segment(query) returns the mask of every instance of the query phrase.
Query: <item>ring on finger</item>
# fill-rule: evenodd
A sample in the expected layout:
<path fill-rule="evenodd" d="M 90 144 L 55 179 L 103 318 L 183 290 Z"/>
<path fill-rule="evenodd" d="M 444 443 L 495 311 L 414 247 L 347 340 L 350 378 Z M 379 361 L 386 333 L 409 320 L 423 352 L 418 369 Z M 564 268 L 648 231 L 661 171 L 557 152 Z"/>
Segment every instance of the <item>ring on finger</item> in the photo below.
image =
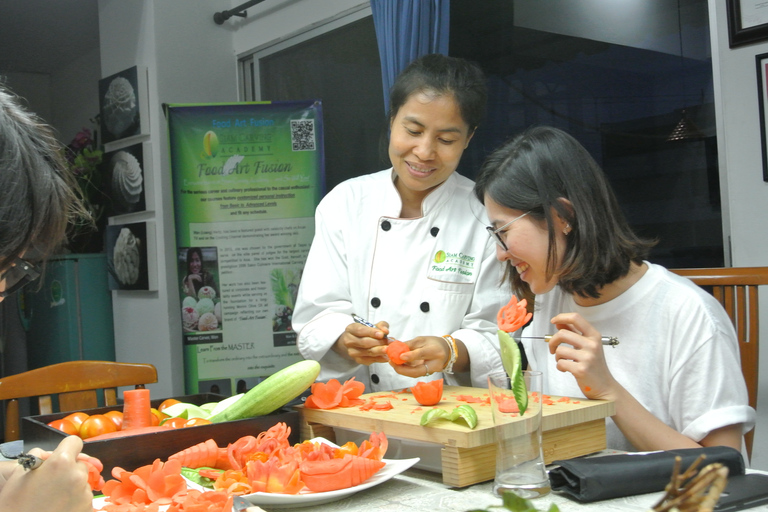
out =
<path fill-rule="evenodd" d="M 429 369 L 427 364 L 425 362 L 424 364 L 426 372 L 425 373 L 425 377 L 427 377 L 431 375 L 432 374 Z"/>

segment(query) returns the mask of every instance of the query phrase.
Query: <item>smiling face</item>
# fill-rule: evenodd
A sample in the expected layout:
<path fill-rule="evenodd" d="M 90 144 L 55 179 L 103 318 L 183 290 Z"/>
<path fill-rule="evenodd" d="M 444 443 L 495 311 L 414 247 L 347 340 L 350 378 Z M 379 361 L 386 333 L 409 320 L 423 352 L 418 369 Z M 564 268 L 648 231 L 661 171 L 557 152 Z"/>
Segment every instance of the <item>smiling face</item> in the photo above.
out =
<path fill-rule="evenodd" d="M 545 293 L 553 289 L 558 280 L 557 276 L 547 277 L 547 262 L 549 251 L 549 234 L 547 225 L 545 221 L 536 219 L 531 215 L 526 215 L 499 232 L 507 247 L 506 251 L 497 244 L 497 259 L 502 262 L 507 261 L 514 266 L 521 279 L 526 282 L 534 294 L 540 294 Z M 502 226 L 526 213 L 499 205 L 486 194 L 484 201 L 487 214 L 495 229 Z M 562 254 L 565 243 L 565 236 L 560 225 L 561 219 L 555 214 L 555 227 L 557 250 L 557 255 Z M 560 267 L 558 258 L 555 268 Z"/>
<path fill-rule="evenodd" d="M 190 274 L 200 274 L 202 270 L 202 262 L 198 253 L 197 252 L 193 252 L 190 259 L 188 263 L 189 271 Z"/>
<path fill-rule="evenodd" d="M 389 149 L 389 156 L 398 178 L 396 184 L 404 203 L 404 209 L 408 206 L 420 207 L 421 201 L 430 191 L 444 182 L 456 169 L 462 154 L 471 139 L 470 128 L 461 116 L 459 108 L 452 95 L 436 95 L 432 93 L 419 92 L 412 94 L 400 108 L 391 122 L 391 131 Z"/>

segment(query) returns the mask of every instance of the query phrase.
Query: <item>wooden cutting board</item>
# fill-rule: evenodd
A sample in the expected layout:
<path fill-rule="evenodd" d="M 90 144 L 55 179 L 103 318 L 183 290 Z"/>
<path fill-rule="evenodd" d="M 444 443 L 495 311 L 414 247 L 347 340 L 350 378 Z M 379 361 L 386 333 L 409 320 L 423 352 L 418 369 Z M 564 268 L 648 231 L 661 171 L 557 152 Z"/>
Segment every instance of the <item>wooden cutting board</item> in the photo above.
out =
<path fill-rule="evenodd" d="M 378 392 L 361 395 L 367 401 L 372 400 L 380 404 L 388 402 L 394 407 L 389 410 L 361 410 L 359 406 L 324 410 L 299 407 L 302 440 L 319 435 L 328 438 L 333 436 L 332 427 L 365 432 L 384 432 L 387 436 L 442 445 L 442 459 L 443 479 L 446 484 L 460 487 L 493 478 L 495 459 L 495 441 L 488 389 L 451 386 L 445 386 L 441 403 L 435 406 L 449 411 L 459 405 L 470 403 L 478 414 L 478 426 L 471 430 L 464 422 L 436 421 L 426 426 L 419 425 L 422 414 L 432 408 L 419 405 L 410 392 Z M 544 462 L 549 463 L 553 460 L 570 458 L 605 449 L 605 418 L 614 414 L 614 402 L 545 396 L 542 411 Z M 466 400 L 480 400 L 476 404 Z"/>

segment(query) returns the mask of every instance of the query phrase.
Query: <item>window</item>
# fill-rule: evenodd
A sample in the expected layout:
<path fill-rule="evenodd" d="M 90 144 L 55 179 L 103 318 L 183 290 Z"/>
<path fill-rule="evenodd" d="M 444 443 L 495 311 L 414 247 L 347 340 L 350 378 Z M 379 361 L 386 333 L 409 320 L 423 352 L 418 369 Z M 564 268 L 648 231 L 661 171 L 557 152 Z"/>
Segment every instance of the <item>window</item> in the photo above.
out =
<path fill-rule="evenodd" d="M 479 62 L 489 77 L 489 116 L 479 128 L 461 162 L 459 172 L 473 179 L 487 154 L 507 138 L 532 125 L 548 124 L 564 129 L 583 143 L 607 173 L 630 223 L 641 236 L 659 239 L 650 259 L 669 268 L 723 266 L 724 260 L 707 0 L 482 0 L 451 0 L 450 54 Z M 370 8 L 365 8 L 258 51 L 240 62 L 247 99 L 279 100 L 322 99 L 325 124 L 326 182 L 329 189 L 343 180 L 388 167 L 380 66 Z"/>
<path fill-rule="evenodd" d="M 660 240 L 650 259 L 669 267 L 722 266 L 724 262 L 707 0 L 628 0 L 616 1 L 594 0 L 455 0 L 451 1 L 450 55 L 476 60 L 489 76 L 490 97 L 488 119 L 479 129 L 459 170 L 472 178 L 490 149 L 531 125 L 552 125 L 567 131 L 585 145 L 609 177 L 630 222 L 640 235 Z"/>
<path fill-rule="evenodd" d="M 385 120 L 380 63 L 370 7 L 364 10 L 289 39 L 241 60 L 241 72 L 245 79 L 246 100 L 295 100 L 322 99 L 324 125 L 326 190 L 344 180 L 390 167 L 385 151 L 381 154 L 380 143 L 386 134 L 387 124 Z"/>

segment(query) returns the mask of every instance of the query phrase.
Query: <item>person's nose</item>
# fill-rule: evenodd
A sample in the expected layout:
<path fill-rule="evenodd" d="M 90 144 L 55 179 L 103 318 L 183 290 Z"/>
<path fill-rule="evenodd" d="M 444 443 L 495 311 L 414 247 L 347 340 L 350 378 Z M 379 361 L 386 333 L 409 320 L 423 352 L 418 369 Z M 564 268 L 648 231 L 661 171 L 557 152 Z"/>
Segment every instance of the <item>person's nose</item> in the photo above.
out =
<path fill-rule="evenodd" d="M 420 160 L 424 161 L 428 161 L 433 159 L 435 155 L 435 141 L 427 137 L 422 137 L 424 138 L 420 139 L 414 148 L 413 152 Z"/>
<path fill-rule="evenodd" d="M 510 256 L 507 250 L 506 250 L 498 244 L 496 244 L 496 257 L 498 261 L 503 262 L 511 258 L 510 257 Z"/>

